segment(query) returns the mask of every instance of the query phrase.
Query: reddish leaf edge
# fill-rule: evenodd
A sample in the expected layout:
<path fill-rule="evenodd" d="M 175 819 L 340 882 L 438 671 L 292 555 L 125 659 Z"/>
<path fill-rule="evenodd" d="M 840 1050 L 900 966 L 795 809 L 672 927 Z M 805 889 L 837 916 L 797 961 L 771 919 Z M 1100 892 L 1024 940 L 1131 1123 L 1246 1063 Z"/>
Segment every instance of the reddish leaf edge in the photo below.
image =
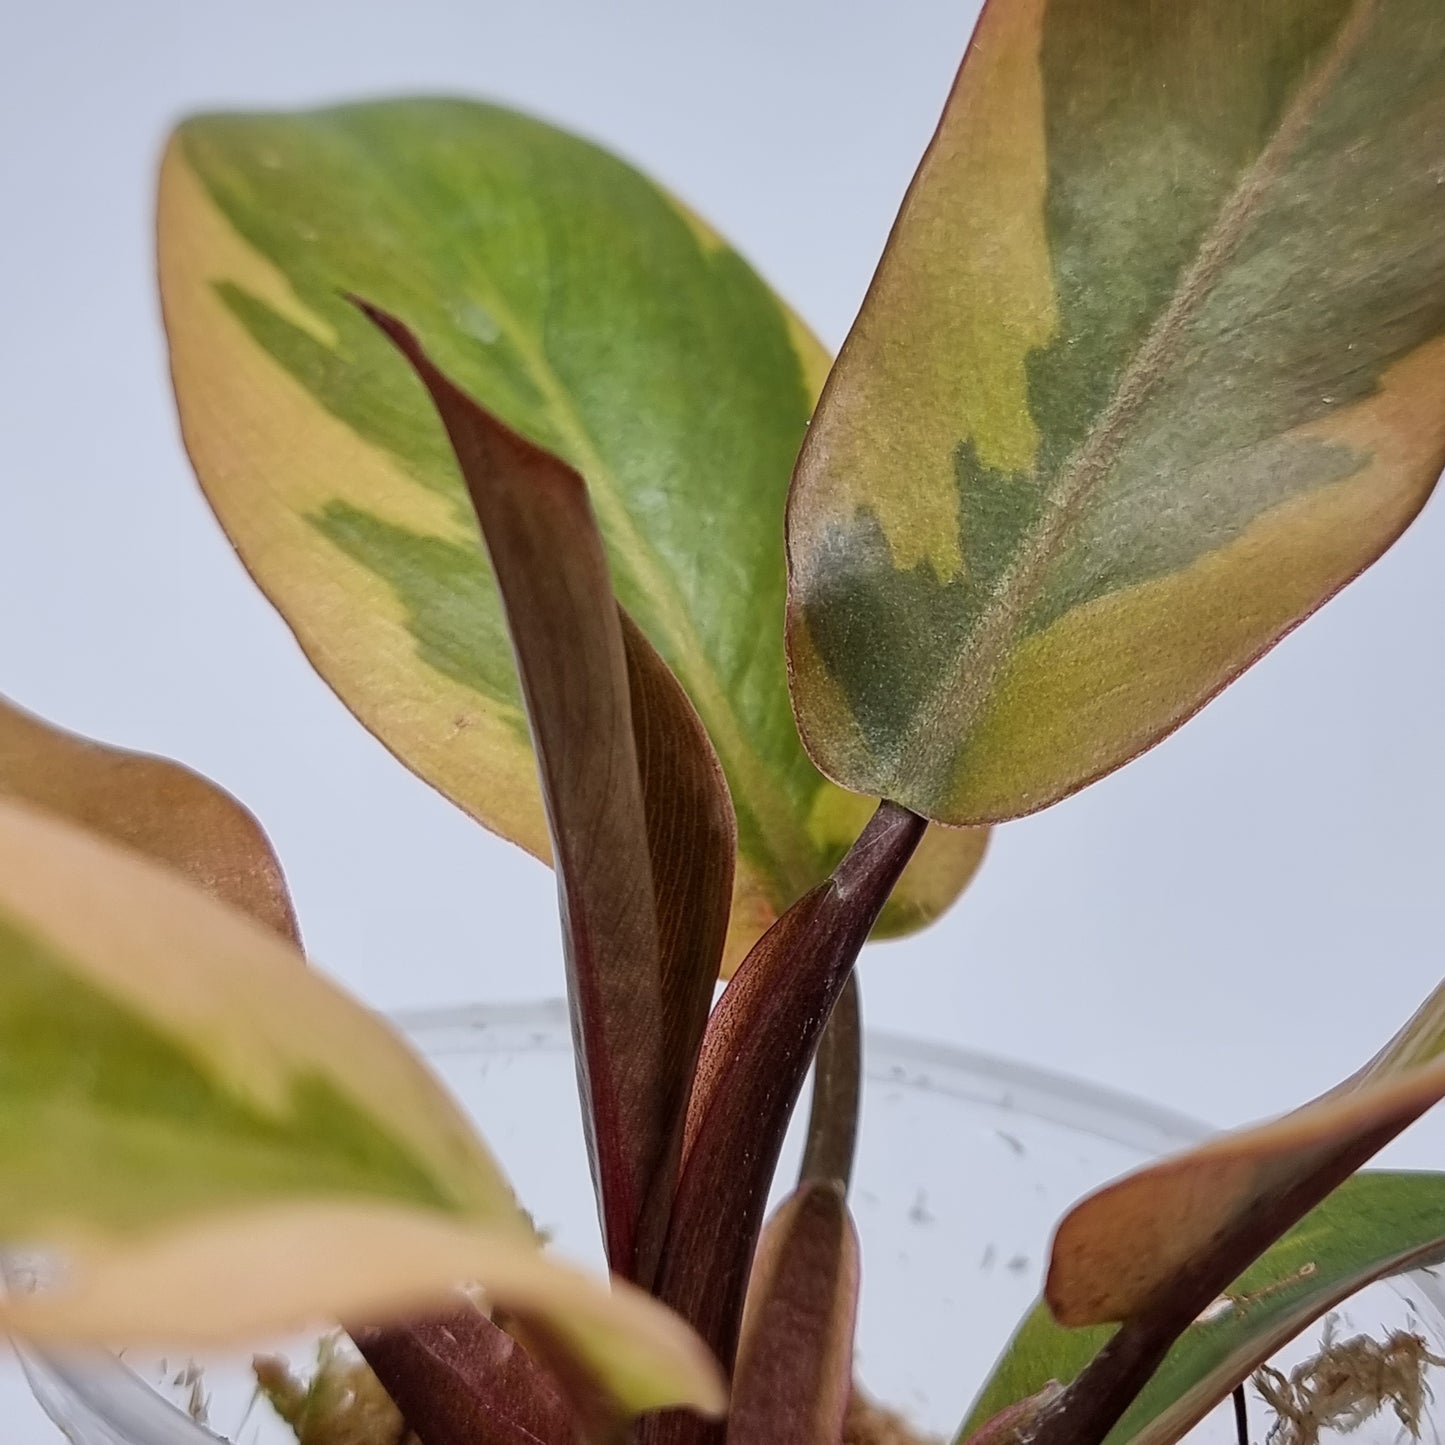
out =
<path fill-rule="evenodd" d="M 552 842 L 585 1126 L 609 1263 L 614 1271 L 646 1288 L 652 1283 L 677 1177 L 685 1112 L 726 936 L 735 852 L 735 822 L 722 771 L 697 715 L 665 663 L 615 601 L 606 554 L 583 477 L 571 466 L 513 431 L 449 380 L 405 323 L 354 295 L 350 298 L 396 347 L 430 396 L 451 443 L 496 579 L 519 673 Z"/>
<path fill-rule="evenodd" d="M 678 1178 L 687 1102 L 725 943 L 732 891 L 736 824 L 721 766 L 683 688 L 615 598 L 585 479 L 567 464 L 510 429 L 449 381 L 405 323 L 354 295 L 347 298 L 391 341 L 429 394 L 449 438 L 500 590 L 519 672 L 553 843 L 583 1115 L 609 1263 L 616 1272 L 646 1287 L 652 1282 Z M 429 1320 L 364 1335 L 363 1353 L 425 1445 L 524 1445 L 626 1438 L 623 1415 L 537 1321 L 517 1321 L 516 1340 L 475 1311 L 462 1332 Z M 508 1365 L 501 1377 L 480 1368 L 506 1345 Z M 639 960 L 656 966 L 647 987 L 626 970 Z"/>
<path fill-rule="evenodd" d="M 1430 1106 L 1422 1105 L 1391 1117 L 1376 1127 L 1347 1140 L 1322 1155 L 1315 1166 L 1224 1231 L 1175 1276 L 1173 1284 L 1157 1301 L 1123 1323 L 1073 1383 L 1040 1408 L 1023 1437 L 1029 1445 L 1100 1445 L 1188 1327 L 1254 1261 Z"/>

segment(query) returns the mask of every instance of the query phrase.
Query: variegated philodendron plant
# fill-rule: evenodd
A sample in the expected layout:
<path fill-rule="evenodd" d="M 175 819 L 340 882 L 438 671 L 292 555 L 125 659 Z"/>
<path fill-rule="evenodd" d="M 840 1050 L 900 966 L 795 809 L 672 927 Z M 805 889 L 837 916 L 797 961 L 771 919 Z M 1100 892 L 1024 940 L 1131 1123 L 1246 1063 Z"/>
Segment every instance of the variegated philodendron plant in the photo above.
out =
<path fill-rule="evenodd" d="M 837 363 L 721 236 L 621 160 L 535 120 L 464 99 L 397 100 L 302 114 L 206 116 L 183 124 L 165 153 L 159 199 L 160 280 L 184 438 L 205 493 L 243 560 L 328 684 L 400 760 L 474 817 L 556 869 L 585 1124 L 611 1286 L 545 1250 L 485 1146 L 392 1031 L 305 964 L 282 875 L 257 824 L 231 799 L 179 765 L 106 748 L 0 706 L 0 1236 L 51 1250 L 64 1282 L 0 1305 L 6 1326 L 40 1343 L 233 1342 L 309 1321 L 341 1320 L 421 1445 L 833 1445 L 866 1437 L 851 1365 L 859 1260 L 846 1200 L 857 1089 L 855 961 L 868 936 L 916 929 L 954 901 L 980 862 L 988 827 L 1050 804 L 1155 744 L 1392 544 L 1445 465 L 1445 6 L 1426 0 L 991 0 Z M 1445 1255 L 1445 1175 L 1356 1172 L 1445 1092 L 1445 997 L 1435 997 L 1347 1083 L 1291 1114 L 1141 1170 L 1084 1199 L 1058 1226 L 1043 1301 L 1021 1324 L 959 1435 L 1046 1445 L 1171 1445 L 1285 1342 L 1365 1283 Z M 769 1222 L 763 1216 L 789 1115 L 821 1049 L 803 1178 Z"/>

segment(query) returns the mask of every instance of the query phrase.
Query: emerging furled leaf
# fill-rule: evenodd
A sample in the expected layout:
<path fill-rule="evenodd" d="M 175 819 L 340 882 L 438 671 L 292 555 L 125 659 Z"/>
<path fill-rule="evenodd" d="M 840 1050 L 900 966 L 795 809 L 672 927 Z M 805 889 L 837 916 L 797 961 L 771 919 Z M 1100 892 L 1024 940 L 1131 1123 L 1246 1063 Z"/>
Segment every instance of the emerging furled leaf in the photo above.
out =
<path fill-rule="evenodd" d="M 479 404 L 586 477 L 620 599 L 688 691 L 717 749 L 738 810 L 740 857 L 729 961 L 735 963 L 782 909 L 825 876 L 866 820 L 867 806 L 824 781 L 803 752 L 789 711 L 782 638 L 786 578 L 779 538 L 789 474 L 828 362 L 817 342 L 727 243 L 636 171 L 590 144 L 498 107 L 444 99 L 411 99 L 290 115 L 213 116 L 186 122 L 171 145 L 160 177 L 159 234 L 162 297 L 184 437 L 204 490 L 235 546 L 324 679 L 401 760 L 480 821 L 545 859 L 550 853 L 521 700 L 497 592 L 445 436 L 420 385 L 343 295 L 359 295 L 407 321 L 441 369 Z M 981 833 L 931 838 L 882 923 L 891 933 L 917 927 L 949 904 L 979 863 Z"/>
<path fill-rule="evenodd" d="M 216 897 L 242 909 L 292 943 L 300 944 L 297 924 L 279 862 L 258 823 L 244 807 L 219 787 L 176 762 L 103 745 L 60 729 L 0 698 L 0 795 L 50 810 L 106 837 L 135 848 L 172 867 Z"/>
<path fill-rule="evenodd" d="M 1276 1121 L 1229 1134 L 1126 1176 L 1087 1198 L 1067 1214 L 1056 1232 L 1044 1296 L 1060 1324 L 1083 1325 L 1120 1321 L 1123 1326 L 1058 1402 L 1048 1408 L 1031 1438 L 1039 1445 L 1092 1445 L 1110 1430 L 1177 1338 L 1251 1262 L 1398 1134 L 1445 1095 L 1445 991 L 1443 984 L 1370 1064 L 1322 1098 Z"/>
<path fill-rule="evenodd" d="M 615 1272 L 647 1283 L 655 1265 L 675 1184 L 688 1097 L 727 929 L 734 856 L 734 820 L 725 784 L 702 726 L 666 666 L 616 605 L 585 482 L 572 468 L 507 429 L 451 384 L 398 321 L 368 310 L 417 370 L 434 400 L 456 453 L 492 561 L 517 658 L 551 832 L 568 966 L 568 988 L 579 1045 L 584 1111 L 610 1263 Z"/>
<path fill-rule="evenodd" d="M 1371 1282 L 1436 1261 L 1445 1251 L 1445 1175 L 1365 1172 L 1345 1182 L 1254 1263 L 1182 1333 L 1160 1367 L 1107 1436 L 1108 1445 L 1172 1445 L 1274 1353 L 1313 1322 Z M 1112 1326 L 1069 1328 L 1059 1325 L 1042 1302 L 1023 1320 L 960 1433 L 960 1443 L 1013 1402 L 1029 1398 L 1052 1382 L 1070 1384 L 1114 1333 Z"/>
<path fill-rule="evenodd" d="M 762 1233 L 752 1271 L 728 1419 L 728 1445 L 839 1445 L 853 1385 L 853 1346 L 859 1282 L 859 1244 L 841 1183 L 805 1182 L 777 1211 Z"/>
<path fill-rule="evenodd" d="M 0 1203 L 0 1242 L 38 1246 L 64 1263 L 63 1277 L 34 1295 L 4 1300 L 0 1326 L 48 1343 L 228 1343 L 330 1317 L 383 1319 L 447 1300 L 456 1284 L 475 1281 L 498 1306 L 544 1318 L 619 1402 L 636 1411 L 682 1402 L 717 1410 L 724 1396 L 715 1365 L 684 1325 L 634 1289 L 613 1291 L 544 1255 L 491 1157 L 437 1085 L 388 1027 L 301 963 L 300 954 L 271 932 L 148 859 L 42 811 L 0 802 Z"/>
<path fill-rule="evenodd" d="M 572 1421 L 554 1383 L 514 1338 L 473 1307 L 467 1306 L 402 1328 L 353 1331 L 353 1338 L 366 1361 L 381 1379 L 392 1381 L 389 1391 L 421 1445 L 453 1445 L 462 1439 L 474 1445 L 573 1445 Z"/>
<path fill-rule="evenodd" d="M 987 823 L 1039 809 L 1122 764 L 1172 730 L 1385 549 L 1417 513 L 1445 463 L 1445 15 L 1437 0 L 1206 0 L 1151 6 L 1132 0 L 991 0 L 805 441 L 789 506 L 789 643 L 796 710 L 812 757 L 841 784 L 952 823 Z"/>
<path fill-rule="evenodd" d="M 749 1267 L 788 1122 L 819 1040 L 884 899 L 925 832 L 925 821 L 894 805 L 883 804 L 831 878 L 796 903 L 755 946 L 732 979 L 710 1018 L 688 1115 L 683 1167 L 655 1293 L 689 1321 L 728 1369 L 734 1361 Z M 646 1445 L 684 1445 L 720 1438 L 719 1429 L 672 1413 L 644 1423 Z"/>

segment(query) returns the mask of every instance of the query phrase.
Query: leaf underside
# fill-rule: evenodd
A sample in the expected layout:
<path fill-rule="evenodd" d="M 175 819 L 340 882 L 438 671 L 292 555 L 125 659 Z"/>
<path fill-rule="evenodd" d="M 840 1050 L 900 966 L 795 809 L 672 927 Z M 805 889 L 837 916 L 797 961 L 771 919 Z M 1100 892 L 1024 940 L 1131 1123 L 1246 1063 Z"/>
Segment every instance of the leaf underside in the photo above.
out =
<path fill-rule="evenodd" d="M 734 821 L 725 783 L 705 733 L 666 666 L 614 601 L 605 557 L 583 480 L 571 467 L 514 434 L 453 386 L 398 321 L 368 307 L 368 313 L 416 368 L 448 429 L 497 577 L 519 666 L 553 841 L 574 1023 L 580 1044 L 583 1107 L 611 1268 L 628 1279 L 648 1280 L 655 1265 L 675 1184 L 688 1096 L 722 952 L 732 891 Z"/>

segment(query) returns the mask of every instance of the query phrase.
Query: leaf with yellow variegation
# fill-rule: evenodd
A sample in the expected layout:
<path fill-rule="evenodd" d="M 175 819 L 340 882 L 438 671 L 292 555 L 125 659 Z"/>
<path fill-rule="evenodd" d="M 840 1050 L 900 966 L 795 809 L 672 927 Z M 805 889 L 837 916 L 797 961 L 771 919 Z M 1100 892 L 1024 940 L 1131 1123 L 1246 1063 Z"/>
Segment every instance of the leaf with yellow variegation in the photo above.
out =
<path fill-rule="evenodd" d="M 545 1255 L 488 1152 L 422 1066 L 382 1022 L 339 992 L 273 933 L 144 857 L 30 806 L 0 801 L 0 1241 L 41 1247 L 64 1266 L 58 1283 L 0 1306 L 3 1327 L 45 1342 L 146 1341 L 173 1343 L 234 1341 L 327 1317 L 378 1319 L 446 1301 L 457 1284 L 476 1283 L 501 1307 L 542 1319 L 622 1407 L 639 1411 L 682 1402 L 718 1410 L 723 1392 L 716 1365 L 682 1323 L 634 1289 L 609 1290 Z"/>
<path fill-rule="evenodd" d="M 55 727 L 0 697 L 0 795 L 42 807 L 168 864 L 217 897 L 245 911 L 293 943 L 300 943 L 296 920 L 279 861 L 255 818 L 229 794 L 179 763 L 101 744 Z"/>
<path fill-rule="evenodd" d="M 1445 989 L 1443 984 L 1374 1059 L 1350 1079 L 1312 1103 L 1270 1123 L 1224 1135 L 1117 1180 L 1075 1206 L 1056 1230 L 1044 1297 L 1057 1322 L 1072 1327 L 1120 1322 L 1119 1329 L 1064 1394 L 1045 1407 L 1029 1434 L 1035 1445 L 1093 1445 L 1110 1431 L 1177 1340 L 1222 1292 L 1305 1214 L 1330 1196 L 1381 1148 L 1445 1096 Z M 1371 1236 L 1357 1223 L 1352 1234 L 1383 1267 L 1393 1258 L 1436 1248 L 1445 1234 L 1438 1216 L 1408 1207 L 1392 1220 L 1387 1201 L 1381 1202 Z"/>
<path fill-rule="evenodd" d="M 1434 1263 L 1445 1253 L 1445 1174 L 1366 1172 L 1354 1176 L 1314 1209 L 1252 1265 L 1182 1333 L 1159 1368 L 1106 1437 L 1110 1445 L 1173 1445 L 1255 1370 L 1307 1326 L 1375 1280 Z M 1041 1302 L 1022 1321 L 957 1437 L 960 1445 L 1002 1411 L 1054 1384 L 1068 1385 L 1080 1374 L 1114 1333 L 1112 1326 L 1069 1328 L 1059 1325 Z"/>
<path fill-rule="evenodd" d="M 799 724 L 815 761 L 834 780 L 950 823 L 988 823 L 1041 808 L 1120 765 L 1173 729 L 1386 548 L 1417 513 L 1445 463 L 1445 20 L 1438 0 L 1206 0 L 1144 7 L 1134 0 L 991 0 L 804 445 L 789 506 L 789 643 Z"/>
<path fill-rule="evenodd" d="M 407 358 L 428 389 L 456 453 L 498 585 L 514 647 L 553 845 L 586 1134 L 611 1270 L 646 1286 L 656 1265 L 676 1184 L 685 1115 L 728 928 L 735 858 L 735 817 L 718 761 L 696 714 L 665 664 L 616 602 L 586 483 L 576 471 L 502 425 L 441 373 L 405 326 L 363 302 L 363 309 Z"/>
<path fill-rule="evenodd" d="M 406 764 L 482 822 L 543 858 L 549 851 L 516 675 L 496 591 L 444 433 L 415 377 L 343 295 L 357 294 L 408 324 L 444 373 L 490 413 L 585 476 L 620 600 L 686 688 L 718 752 L 738 811 L 740 856 L 728 960 L 733 964 L 781 910 L 828 874 L 870 812 L 824 781 L 802 751 L 789 709 L 782 641 L 785 577 L 780 539 L 788 477 L 828 360 L 816 342 L 734 250 L 644 177 L 598 148 L 530 119 L 487 105 L 433 98 L 286 115 L 212 116 L 186 122 L 169 148 L 161 179 L 159 233 L 162 296 L 184 438 L 206 494 L 247 566 L 289 623 L 311 661 L 352 710 Z M 983 835 L 964 832 L 926 844 L 883 924 L 891 932 L 918 926 L 950 903 L 978 864 Z"/>

